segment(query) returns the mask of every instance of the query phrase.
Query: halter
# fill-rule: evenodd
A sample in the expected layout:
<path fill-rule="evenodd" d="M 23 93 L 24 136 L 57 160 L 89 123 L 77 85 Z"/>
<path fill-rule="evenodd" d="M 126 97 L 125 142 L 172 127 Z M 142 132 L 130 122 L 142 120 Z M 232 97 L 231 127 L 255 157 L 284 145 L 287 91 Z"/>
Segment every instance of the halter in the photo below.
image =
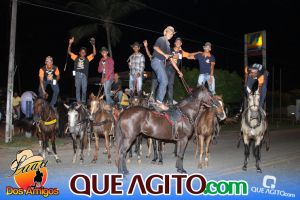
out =
<path fill-rule="evenodd" d="M 254 105 L 248 106 L 246 110 L 245 111 L 245 121 L 248 126 L 252 129 L 254 129 L 260 126 L 262 121 L 262 113 L 261 109 L 259 105 L 255 105 L 255 101 L 254 103 L 253 101 Z M 253 112 L 251 108 L 253 107 L 258 107 L 258 110 L 257 111 L 259 116 L 257 117 L 259 118 L 252 118 L 251 114 L 250 117 L 250 121 L 249 121 L 247 116 L 246 118 L 246 113 L 250 111 L 250 112 L 252 111 Z M 259 122 L 254 126 L 251 126 L 250 123 L 252 120 L 256 120 L 255 119 Z M 255 97 L 257 96 L 256 92 L 251 96 Z"/>

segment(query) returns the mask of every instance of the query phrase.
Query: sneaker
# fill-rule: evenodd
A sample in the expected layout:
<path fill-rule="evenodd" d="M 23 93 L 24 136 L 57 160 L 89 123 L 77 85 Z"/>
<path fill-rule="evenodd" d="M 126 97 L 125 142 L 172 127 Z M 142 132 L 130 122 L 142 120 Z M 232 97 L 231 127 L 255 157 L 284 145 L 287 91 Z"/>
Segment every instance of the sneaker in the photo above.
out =
<path fill-rule="evenodd" d="M 158 101 L 157 102 L 157 107 L 164 111 L 168 110 L 169 108 L 169 107 L 162 103 Z"/>

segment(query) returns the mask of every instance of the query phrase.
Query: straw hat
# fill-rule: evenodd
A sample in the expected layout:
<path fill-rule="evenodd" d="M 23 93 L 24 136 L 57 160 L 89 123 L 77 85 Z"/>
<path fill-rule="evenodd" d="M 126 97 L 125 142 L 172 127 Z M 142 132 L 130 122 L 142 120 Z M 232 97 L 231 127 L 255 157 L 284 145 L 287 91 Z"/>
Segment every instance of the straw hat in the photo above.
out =
<path fill-rule="evenodd" d="M 18 167 L 19 169 L 24 167 L 29 164 L 33 162 L 42 161 L 43 159 L 43 157 L 41 156 L 34 156 L 32 152 L 33 151 L 26 149 L 28 150 L 22 150 L 17 153 L 16 160 L 13 161 L 11 165 L 11 170 L 15 170 L 18 165 Z M 18 164 L 20 163 L 21 163 L 19 167 Z"/>

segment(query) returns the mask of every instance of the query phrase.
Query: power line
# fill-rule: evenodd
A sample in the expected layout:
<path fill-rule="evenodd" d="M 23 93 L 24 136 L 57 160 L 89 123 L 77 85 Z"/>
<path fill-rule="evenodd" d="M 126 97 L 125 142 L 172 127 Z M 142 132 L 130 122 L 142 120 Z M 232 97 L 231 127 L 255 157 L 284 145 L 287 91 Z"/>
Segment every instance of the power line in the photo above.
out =
<path fill-rule="evenodd" d="M 142 3 L 134 1 L 131 2 L 133 2 L 140 5 L 145 7 L 153 11 L 164 15 L 178 20 L 180 21 L 196 27 L 202 29 L 206 31 L 211 32 L 216 34 L 227 38 L 235 41 L 239 41 L 239 42 L 241 41 L 237 39 L 227 35 L 223 33 L 201 25 L 195 23 L 184 19 L 170 14 L 164 11 L 154 8 Z"/>
<path fill-rule="evenodd" d="M 136 29 L 153 33 L 161 35 L 163 33 L 161 32 L 145 28 L 119 22 L 114 21 L 110 20 L 107 20 L 96 17 L 91 16 L 82 14 L 76 12 L 65 10 L 47 6 L 29 2 L 27 1 L 18 0 L 18 2 L 23 4 L 41 8 L 59 12 L 66 13 L 68 14 L 86 18 L 91 19 L 98 21 L 100 21 L 105 23 L 109 23 L 122 26 Z M 237 50 L 221 46 L 217 45 L 214 45 L 215 47 L 230 51 L 237 53 L 242 53 L 242 52 Z M 201 42 L 188 38 L 183 38 L 184 40 L 196 43 L 200 43 L 201 45 Z"/>

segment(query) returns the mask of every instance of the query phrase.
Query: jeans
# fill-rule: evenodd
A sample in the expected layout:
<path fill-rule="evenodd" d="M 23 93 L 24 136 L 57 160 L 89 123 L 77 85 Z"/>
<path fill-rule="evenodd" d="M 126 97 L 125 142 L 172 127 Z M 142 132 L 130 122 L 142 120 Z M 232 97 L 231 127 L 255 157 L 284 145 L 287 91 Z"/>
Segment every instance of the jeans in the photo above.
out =
<path fill-rule="evenodd" d="M 32 117 L 32 110 L 33 108 L 32 101 L 26 101 L 26 111 L 25 115 L 27 119 Z"/>
<path fill-rule="evenodd" d="M 159 84 L 157 93 L 156 98 L 157 101 L 163 102 L 163 100 L 165 96 L 168 83 L 168 79 L 166 71 L 166 69 L 165 65 L 164 60 L 159 60 L 159 59 L 154 57 L 151 62 L 151 66 L 155 73 L 156 73 L 158 82 Z"/>
<path fill-rule="evenodd" d="M 175 71 L 172 66 L 168 65 L 166 69 L 167 74 L 168 78 L 168 102 L 169 104 L 173 104 L 173 91 L 174 81 L 175 75 Z"/>
<path fill-rule="evenodd" d="M 130 74 L 129 84 L 129 88 L 132 93 L 134 94 L 135 90 L 136 90 L 138 94 L 142 89 L 142 74 L 143 74 L 142 72 L 140 77 L 135 77 L 135 76 Z"/>
<path fill-rule="evenodd" d="M 49 85 L 51 85 L 51 86 L 53 93 L 52 98 L 50 104 L 52 106 L 54 106 L 56 104 L 58 95 L 59 93 L 59 87 L 57 82 L 56 85 L 53 85 L 53 81 L 47 81 L 49 80 L 43 82 L 45 91 L 47 89 L 45 88 Z M 43 97 L 43 92 L 41 86 L 39 86 L 39 96 L 42 97 Z"/>
<path fill-rule="evenodd" d="M 156 75 L 154 71 L 152 71 L 152 75 L 151 90 L 151 94 L 153 97 L 156 96 L 156 91 L 158 84 L 157 76 Z"/>
<path fill-rule="evenodd" d="M 118 100 L 118 103 L 120 103 L 122 99 L 123 93 L 123 91 L 119 91 L 113 96 L 117 96 Z"/>
<path fill-rule="evenodd" d="M 206 84 L 204 83 L 207 82 L 208 84 L 209 90 L 214 96 L 215 94 L 215 79 L 213 75 L 212 78 L 212 82 L 210 85 L 208 82 L 210 78 L 210 74 L 200 74 L 198 80 L 198 86 Z"/>
<path fill-rule="evenodd" d="M 87 77 L 84 73 L 76 72 L 75 79 L 76 94 L 76 98 L 77 102 L 86 103 L 86 99 L 87 83 Z"/>
<path fill-rule="evenodd" d="M 263 107 L 265 103 L 266 96 L 267 90 L 268 74 L 266 71 L 264 75 L 265 76 L 264 78 L 264 82 L 261 89 L 260 100 L 260 107 Z M 254 83 L 258 80 L 256 79 L 255 79 L 248 75 L 246 86 L 246 91 L 245 91 L 248 97 L 248 94 L 250 90 L 251 92 Z"/>
<path fill-rule="evenodd" d="M 260 106 L 263 107 L 264 107 L 266 96 L 267 90 L 267 86 L 269 73 L 267 72 L 265 72 L 264 75 L 264 83 L 262 87 L 260 101 Z"/>
<path fill-rule="evenodd" d="M 114 80 L 107 80 L 104 84 L 104 92 L 106 100 L 106 103 L 110 105 L 113 105 L 114 103 L 114 102 L 111 97 L 111 88 L 113 81 Z"/>

